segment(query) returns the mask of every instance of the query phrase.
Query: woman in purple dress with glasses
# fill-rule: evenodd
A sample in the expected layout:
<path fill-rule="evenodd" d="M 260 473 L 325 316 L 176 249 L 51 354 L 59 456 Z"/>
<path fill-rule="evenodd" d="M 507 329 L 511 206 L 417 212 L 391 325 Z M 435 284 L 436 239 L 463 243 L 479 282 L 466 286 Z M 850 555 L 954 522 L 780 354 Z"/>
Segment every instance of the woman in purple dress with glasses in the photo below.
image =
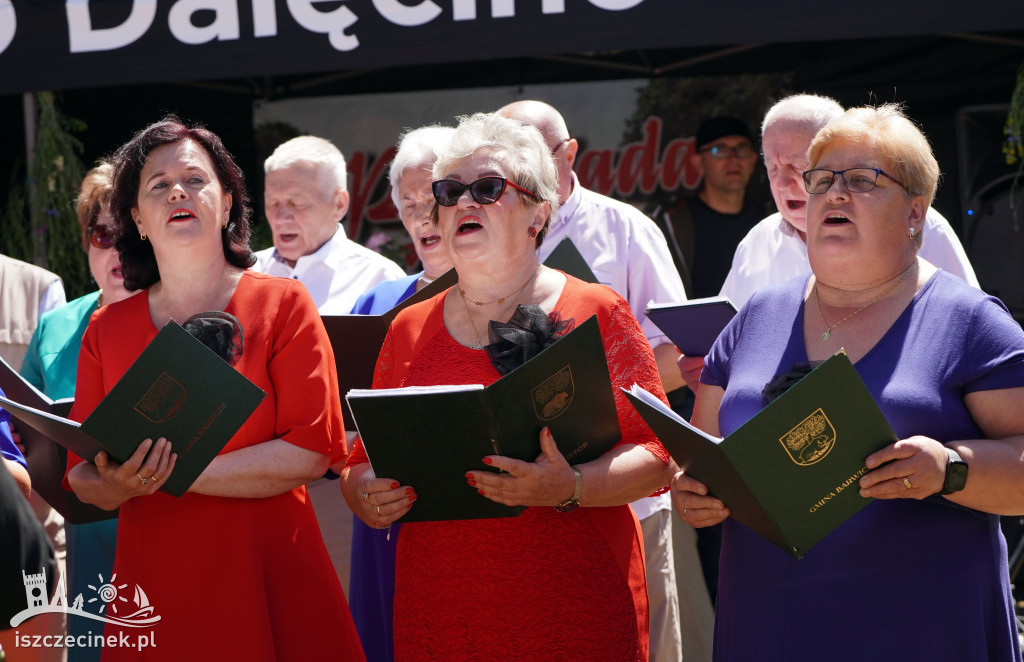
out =
<path fill-rule="evenodd" d="M 895 105 L 852 109 L 820 130 L 810 147 L 804 181 L 809 194 L 807 247 L 813 274 L 758 292 L 723 333 L 707 359 L 693 421 L 708 433 L 728 435 L 765 406 L 764 386 L 799 364 L 817 364 L 843 347 L 901 440 L 866 458 L 869 471 L 860 481 L 860 495 L 876 499 L 797 561 L 729 517 L 729 511 L 697 481 L 680 473 L 673 480 L 673 498 L 682 518 L 698 527 L 725 521 L 715 635 L 716 661 L 809 660 L 1020 661 L 1020 654 L 1008 574 L 1006 546 L 998 516 L 1024 513 L 1024 333 L 1002 304 L 918 258 L 924 217 L 936 189 L 939 170 L 926 139 Z"/>

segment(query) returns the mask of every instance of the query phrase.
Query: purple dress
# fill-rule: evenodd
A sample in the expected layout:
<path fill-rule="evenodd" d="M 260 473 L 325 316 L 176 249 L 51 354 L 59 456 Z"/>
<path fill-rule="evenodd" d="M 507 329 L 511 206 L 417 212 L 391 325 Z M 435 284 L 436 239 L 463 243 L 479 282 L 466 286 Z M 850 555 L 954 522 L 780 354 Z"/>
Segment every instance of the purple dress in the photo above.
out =
<path fill-rule="evenodd" d="M 396 547 L 400 524 L 396 523 L 391 526 L 389 539 L 388 531 L 373 529 L 354 516 L 351 552 L 349 598 L 350 610 L 368 662 L 394 662 L 393 629 L 393 604 L 394 600 Z M 383 314 L 415 293 L 420 273 L 396 280 L 383 282 L 359 297 L 351 314 L 372 315 Z"/>
<path fill-rule="evenodd" d="M 846 661 L 897 660 L 1020 662 L 1008 573 L 1006 544 L 999 527 L 999 517 L 959 507 L 940 496 L 923 500 L 875 500 L 797 561 L 731 518 L 724 523 L 714 648 L 715 661 L 810 660 Z M 982 437 L 963 402 L 966 393 L 1024 386 L 1024 333 L 999 301 L 940 271 L 933 276 L 873 349 L 855 366 L 900 439 L 919 434 L 945 441 Z M 721 335 L 707 359 L 701 382 L 725 388 L 718 418 L 722 435 L 730 434 L 763 407 L 761 391 L 774 376 L 807 359 L 803 337 L 803 299 L 808 276 L 757 292 Z"/>

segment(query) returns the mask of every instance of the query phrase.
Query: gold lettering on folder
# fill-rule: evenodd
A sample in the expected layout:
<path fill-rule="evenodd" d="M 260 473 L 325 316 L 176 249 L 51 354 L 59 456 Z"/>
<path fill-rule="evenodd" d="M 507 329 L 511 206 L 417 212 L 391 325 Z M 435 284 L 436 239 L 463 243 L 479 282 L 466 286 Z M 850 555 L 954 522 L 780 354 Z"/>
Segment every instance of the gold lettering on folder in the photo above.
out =
<path fill-rule="evenodd" d="M 803 466 L 809 466 L 823 459 L 833 449 L 836 439 L 836 431 L 822 409 L 818 409 L 802 421 L 783 436 L 779 440 L 793 461 L 797 464 Z"/>
<path fill-rule="evenodd" d="M 574 392 L 574 383 L 571 368 L 567 365 L 532 390 L 531 394 L 536 415 L 539 419 L 547 421 L 556 419 L 567 409 L 573 400 Z"/>

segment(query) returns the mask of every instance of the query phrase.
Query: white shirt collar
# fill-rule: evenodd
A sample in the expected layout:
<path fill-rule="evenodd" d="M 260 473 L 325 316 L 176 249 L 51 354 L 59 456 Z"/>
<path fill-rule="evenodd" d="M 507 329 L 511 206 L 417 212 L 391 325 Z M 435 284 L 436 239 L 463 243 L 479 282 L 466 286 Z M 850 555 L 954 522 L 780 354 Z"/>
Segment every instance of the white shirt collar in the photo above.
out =
<path fill-rule="evenodd" d="M 347 257 L 348 253 L 344 250 L 350 242 L 343 227 L 339 224 L 333 236 L 313 253 L 299 257 L 294 267 L 290 267 L 275 247 L 272 254 L 273 259 L 292 274 L 303 272 L 313 265 L 322 263 L 333 271 L 337 271 L 341 262 Z"/>
<path fill-rule="evenodd" d="M 581 188 L 575 172 L 571 172 L 572 182 L 572 191 L 570 195 L 560 206 L 555 217 L 550 222 L 549 233 L 560 227 L 570 219 L 576 212 L 579 207 L 582 197 Z"/>

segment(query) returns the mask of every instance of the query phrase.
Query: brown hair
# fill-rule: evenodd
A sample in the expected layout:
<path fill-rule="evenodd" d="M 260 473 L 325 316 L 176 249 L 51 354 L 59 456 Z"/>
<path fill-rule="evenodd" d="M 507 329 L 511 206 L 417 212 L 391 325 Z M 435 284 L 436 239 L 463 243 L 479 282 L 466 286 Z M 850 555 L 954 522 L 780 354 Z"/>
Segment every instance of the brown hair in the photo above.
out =
<path fill-rule="evenodd" d="M 227 227 L 221 232 L 224 254 L 229 264 L 244 269 L 253 265 L 256 259 L 249 245 L 251 209 L 242 171 L 232 158 L 217 135 L 199 125 L 187 126 L 176 117 L 168 116 L 163 120 L 146 127 L 119 149 L 115 157 L 113 190 L 110 203 L 119 236 L 116 246 L 120 256 L 125 286 L 130 291 L 146 288 L 161 279 L 151 242 L 142 240 L 130 212 L 137 204 L 140 176 L 151 152 L 159 146 L 190 141 L 203 148 L 212 161 L 220 185 L 232 199 Z"/>
<path fill-rule="evenodd" d="M 75 203 L 75 209 L 81 231 L 81 243 L 83 251 L 88 252 L 89 240 L 89 230 L 95 223 L 100 213 L 109 203 L 113 186 L 113 165 L 107 161 L 100 159 L 96 166 L 88 171 L 82 181 L 80 191 Z"/>

